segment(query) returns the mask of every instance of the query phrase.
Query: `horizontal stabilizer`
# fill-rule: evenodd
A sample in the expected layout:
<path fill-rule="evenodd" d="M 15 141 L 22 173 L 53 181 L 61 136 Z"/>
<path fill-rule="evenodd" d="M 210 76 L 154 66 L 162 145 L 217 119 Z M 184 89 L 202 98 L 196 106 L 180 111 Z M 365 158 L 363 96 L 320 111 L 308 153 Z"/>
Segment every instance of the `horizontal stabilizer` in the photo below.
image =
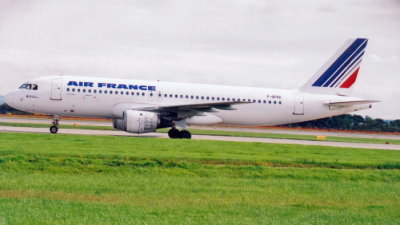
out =
<path fill-rule="evenodd" d="M 372 100 L 354 100 L 352 101 L 344 101 L 332 102 L 326 103 L 326 105 L 331 106 L 342 107 L 346 107 L 360 105 L 369 104 L 378 102 L 380 101 Z"/>

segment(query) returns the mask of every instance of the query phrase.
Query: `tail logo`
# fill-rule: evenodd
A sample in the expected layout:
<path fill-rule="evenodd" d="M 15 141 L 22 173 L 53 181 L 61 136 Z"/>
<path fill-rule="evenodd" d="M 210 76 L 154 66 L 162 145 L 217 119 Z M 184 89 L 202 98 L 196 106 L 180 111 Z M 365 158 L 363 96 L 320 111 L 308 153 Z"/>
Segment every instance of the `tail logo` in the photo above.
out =
<path fill-rule="evenodd" d="M 355 83 L 359 70 L 361 61 L 364 54 L 365 50 L 368 40 L 363 38 L 358 38 L 353 41 L 348 48 L 345 49 L 340 55 L 328 68 L 311 86 L 318 87 L 345 88 L 349 88 Z"/>

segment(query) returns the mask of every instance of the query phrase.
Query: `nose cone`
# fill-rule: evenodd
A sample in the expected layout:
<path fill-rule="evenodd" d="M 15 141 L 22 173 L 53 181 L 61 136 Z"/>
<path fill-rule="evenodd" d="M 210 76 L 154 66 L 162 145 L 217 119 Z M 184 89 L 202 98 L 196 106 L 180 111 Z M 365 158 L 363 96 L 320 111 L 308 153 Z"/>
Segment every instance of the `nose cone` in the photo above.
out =
<path fill-rule="evenodd" d="M 17 94 L 14 92 L 10 92 L 12 93 L 8 93 L 5 97 L 4 100 L 7 105 L 13 108 L 16 108 L 16 106 L 18 98 Z"/>

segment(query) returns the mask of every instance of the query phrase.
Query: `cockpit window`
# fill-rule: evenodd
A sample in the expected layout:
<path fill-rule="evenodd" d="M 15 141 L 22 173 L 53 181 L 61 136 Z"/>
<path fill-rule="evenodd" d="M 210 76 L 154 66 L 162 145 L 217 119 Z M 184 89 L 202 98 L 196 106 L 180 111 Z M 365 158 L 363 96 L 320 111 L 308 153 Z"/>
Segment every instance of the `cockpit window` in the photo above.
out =
<path fill-rule="evenodd" d="M 26 83 L 22 84 L 19 88 L 20 89 L 35 90 L 38 90 L 38 86 L 37 84 L 33 84 Z"/>
<path fill-rule="evenodd" d="M 31 84 L 24 83 L 26 84 L 22 84 L 19 88 L 20 89 L 29 89 L 30 91 L 31 87 Z"/>

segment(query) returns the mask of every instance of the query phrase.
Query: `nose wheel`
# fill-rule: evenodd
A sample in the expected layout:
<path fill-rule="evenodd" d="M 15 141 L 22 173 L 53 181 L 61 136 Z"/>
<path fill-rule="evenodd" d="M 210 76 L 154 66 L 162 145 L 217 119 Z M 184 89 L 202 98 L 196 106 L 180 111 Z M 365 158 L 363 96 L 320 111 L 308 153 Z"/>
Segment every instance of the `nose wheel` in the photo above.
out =
<path fill-rule="evenodd" d="M 52 126 L 50 128 L 50 133 L 54 134 L 58 132 L 58 129 L 60 118 L 58 115 L 54 115 L 53 118 Z"/>
<path fill-rule="evenodd" d="M 50 128 L 50 132 L 54 134 L 58 132 L 58 127 L 56 126 L 51 126 Z"/>

